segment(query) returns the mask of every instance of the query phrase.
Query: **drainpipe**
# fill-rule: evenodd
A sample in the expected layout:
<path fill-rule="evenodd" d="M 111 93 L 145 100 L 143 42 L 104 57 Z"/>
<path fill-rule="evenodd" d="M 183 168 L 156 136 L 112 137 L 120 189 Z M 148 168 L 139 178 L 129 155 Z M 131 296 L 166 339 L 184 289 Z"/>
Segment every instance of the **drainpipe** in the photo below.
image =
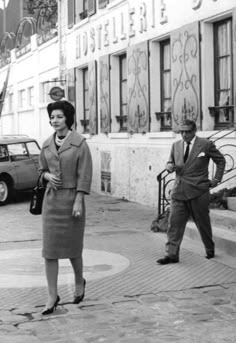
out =
<path fill-rule="evenodd" d="M 5 0 L 2 0 L 3 4 L 3 35 L 6 31 L 6 13 Z"/>
<path fill-rule="evenodd" d="M 60 0 L 58 2 L 58 35 L 59 53 L 59 78 L 60 80 L 64 80 L 64 68 L 63 64 L 64 62 L 63 57 L 63 53 L 62 48 L 63 50 L 62 39 L 62 1 Z M 62 82 L 61 83 L 62 85 Z"/>

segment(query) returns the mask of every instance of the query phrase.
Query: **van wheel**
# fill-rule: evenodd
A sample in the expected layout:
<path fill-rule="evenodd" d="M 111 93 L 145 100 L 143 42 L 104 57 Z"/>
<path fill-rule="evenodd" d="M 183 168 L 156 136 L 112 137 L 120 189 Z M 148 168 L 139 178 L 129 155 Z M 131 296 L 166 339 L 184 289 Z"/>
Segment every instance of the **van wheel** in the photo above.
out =
<path fill-rule="evenodd" d="M 6 204 L 9 198 L 10 193 L 10 189 L 8 184 L 5 180 L 1 179 L 0 180 L 0 206 Z"/>

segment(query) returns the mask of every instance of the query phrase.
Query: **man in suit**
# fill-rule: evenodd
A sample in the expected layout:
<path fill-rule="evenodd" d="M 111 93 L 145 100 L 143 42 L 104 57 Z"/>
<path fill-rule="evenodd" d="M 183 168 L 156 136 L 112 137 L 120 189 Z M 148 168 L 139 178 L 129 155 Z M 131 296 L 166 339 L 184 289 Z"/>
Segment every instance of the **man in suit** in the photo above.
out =
<path fill-rule="evenodd" d="M 171 192 L 171 200 L 170 213 L 167 233 L 166 256 L 156 261 L 162 265 L 179 262 L 179 252 L 185 229 L 188 220 L 191 215 L 198 229 L 206 251 L 206 258 L 213 258 L 215 254 L 214 243 L 212 237 L 212 230 L 209 213 L 209 189 L 216 186 L 222 179 L 225 167 L 225 158 L 218 150 L 213 142 L 207 139 L 196 136 L 196 123 L 192 120 L 186 119 L 180 127 L 180 132 L 183 139 L 173 143 L 169 159 L 166 168 L 169 173 L 175 172 L 176 176 L 173 188 Z M 213 179 L 209 180 L 208 169 L 210 158 L 214 161 L 216 168 L 215 174 Z"/>

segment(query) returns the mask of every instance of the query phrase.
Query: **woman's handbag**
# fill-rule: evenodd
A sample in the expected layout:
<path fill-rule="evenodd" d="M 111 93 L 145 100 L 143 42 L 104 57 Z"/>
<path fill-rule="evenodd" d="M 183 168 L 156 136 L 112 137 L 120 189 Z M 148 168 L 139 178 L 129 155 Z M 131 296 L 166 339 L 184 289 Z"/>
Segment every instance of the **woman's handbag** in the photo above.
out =
<path fill-rule="evenodd" d="M 40 215 L 42 212 L 42 208 L 43 200 L 46 188 L 43 184 L 41 180 L 41 174 L 38 179 L 36 187 L 33 189 L 31 197 L 30 206 L 30 213 L 34 215 Z"/>

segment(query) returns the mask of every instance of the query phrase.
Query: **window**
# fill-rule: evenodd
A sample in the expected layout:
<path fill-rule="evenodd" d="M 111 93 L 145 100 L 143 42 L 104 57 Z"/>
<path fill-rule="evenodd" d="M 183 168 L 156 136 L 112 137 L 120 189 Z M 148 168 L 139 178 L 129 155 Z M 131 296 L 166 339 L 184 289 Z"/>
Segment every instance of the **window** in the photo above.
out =
<path fill-rule="evenodd" d="M 120 132 L 127 131 L 127 61 L 126 54 L 119 56 L 119 64 L 120 76 L 119 80 L 120 86 L 120 116 L 119 118 L 120 128 Z"/>
<path fill-rule="evenodd" d="M 46 103 L 50 102 L 49 93 L 49 87 L 50 87 L 48 82 L 44 82 L 42 83 L 41 84 L 41 99 L 40 99 L 42 103 Z"/>
<path fill-rule="evenodd" d="M 232 38 L 232 19 L 226 19 L 228 20 L 221 21 L 214 24 L 214 59 L 215 81 L 215 107 L 213 108 L 215 119 L 215 125 L 217 129 L 218 125 L 220 127 L 234 122 L 233 97 L 233 81 L 232 77 L 233 73 Z"/>
<path fill-rule="evenodd" d="M 26 107 L 26 91 L 27 90 L 23 89 L 19 91 L 19 108 L 21 109 Z"/>
<path fill-rule="evenodd" d="M 72 27 L 74 23 L 75 17 L 75 5 L 74 0 L 68 0 L 67 7 L 68 17 L 67 22 L 68 20 L 68 27 Z"/>
<path fill-rule="evenodd" d="M 80 13 L 80 18 L 81 20 L 86 18 L 88 15 L 88 0 L 83 0 L 83 11 L 84 12 Z"/>
<path fill-rule="evenodd" d="M 84 103 L 83 110 L 83 120 L 81 120 L 81 123 L 83 127 L 83 131 L 84 133 L 88 133 L 89 131 L 89 97 L 88 78 L 88 68 L 84 68 L 83 71 L 83 105 Z"/>
<path fill-rule="evenodd" d="M 160 43 L 160 64 L 161 84 L 161 130 L 171 130 L 171 63 L 170 44 L 170 40 L 166 40 Z"/>
<path fill-rule="evenodd" d="M 98 5 L 100 9 L 106 7 L 109 1 L 107 0 L 98 0 Z"/>
<path fill-rule="evenodd" d="M 28 104 L 30 107 L 34 106 L 34 87 L 29 87 L 28 90 Z"/>
<path fill-rule="evenodd" d="M 8 105 L 9 109 L 8 107 L 9 113 L 11 113 L 13 112 L 13 93 L 9 93 L 8 96 Z"/>
<path fill-rule="evenodd" d="M 40 83 L 40 102 L 44 104 L 52 101 L 52 99 L 49 94 L 51 89 L 56 86 L 58 86 L 58 77 L 55 77 Z M 31 91 L 31 97 L 32 95 L 31 101 L 32 99 L 32 105 L 35 99 L 34 90 L 33 88 Z"/>
<path fill-rule="evenodd" d="M 68 11 L 68 26 L 69 28 L 73 27 L 74 24 L 92 15 L 96 12 L 96 0 L 68 0 L 68 7 L 67 5 Z"/>
<path fill-rule="evenodd" d="M 28 142 L 27 144 L 27 148 L 30 156 L 38 156 L 40 154 L 40 150 L 36 142 Z"/>
<path fill-rule="evenodd" d="M 0 145 L 0 162 L 5 162 L 9 160 L 8 152 L 7 149 L 6 145 Z"/>
<path fill-rule="evenodd" d="M 28 155 L 26 147 L 24 143 L 19 143 L 17 144 L 9 144 L 8 147 L 8 151 L 12 161 L 17 161 L 24 160 L 29 158 Z"/>
<path fill-rule="evenodd" d="M 3 103 L 2 111 L 3 113 L 7 113 L 8 111 L 8 94 L 6 93 Z M 1 106 L 0 109 L 1 111 Z M 1 93 L 0 95 L 1 97 Z"/>
<path fill-rule="evenodd" d="M 79 22 L 84 19 L 88 17 L 88 0 L 75 0 L 75 21 L 76 23 Z"/>

